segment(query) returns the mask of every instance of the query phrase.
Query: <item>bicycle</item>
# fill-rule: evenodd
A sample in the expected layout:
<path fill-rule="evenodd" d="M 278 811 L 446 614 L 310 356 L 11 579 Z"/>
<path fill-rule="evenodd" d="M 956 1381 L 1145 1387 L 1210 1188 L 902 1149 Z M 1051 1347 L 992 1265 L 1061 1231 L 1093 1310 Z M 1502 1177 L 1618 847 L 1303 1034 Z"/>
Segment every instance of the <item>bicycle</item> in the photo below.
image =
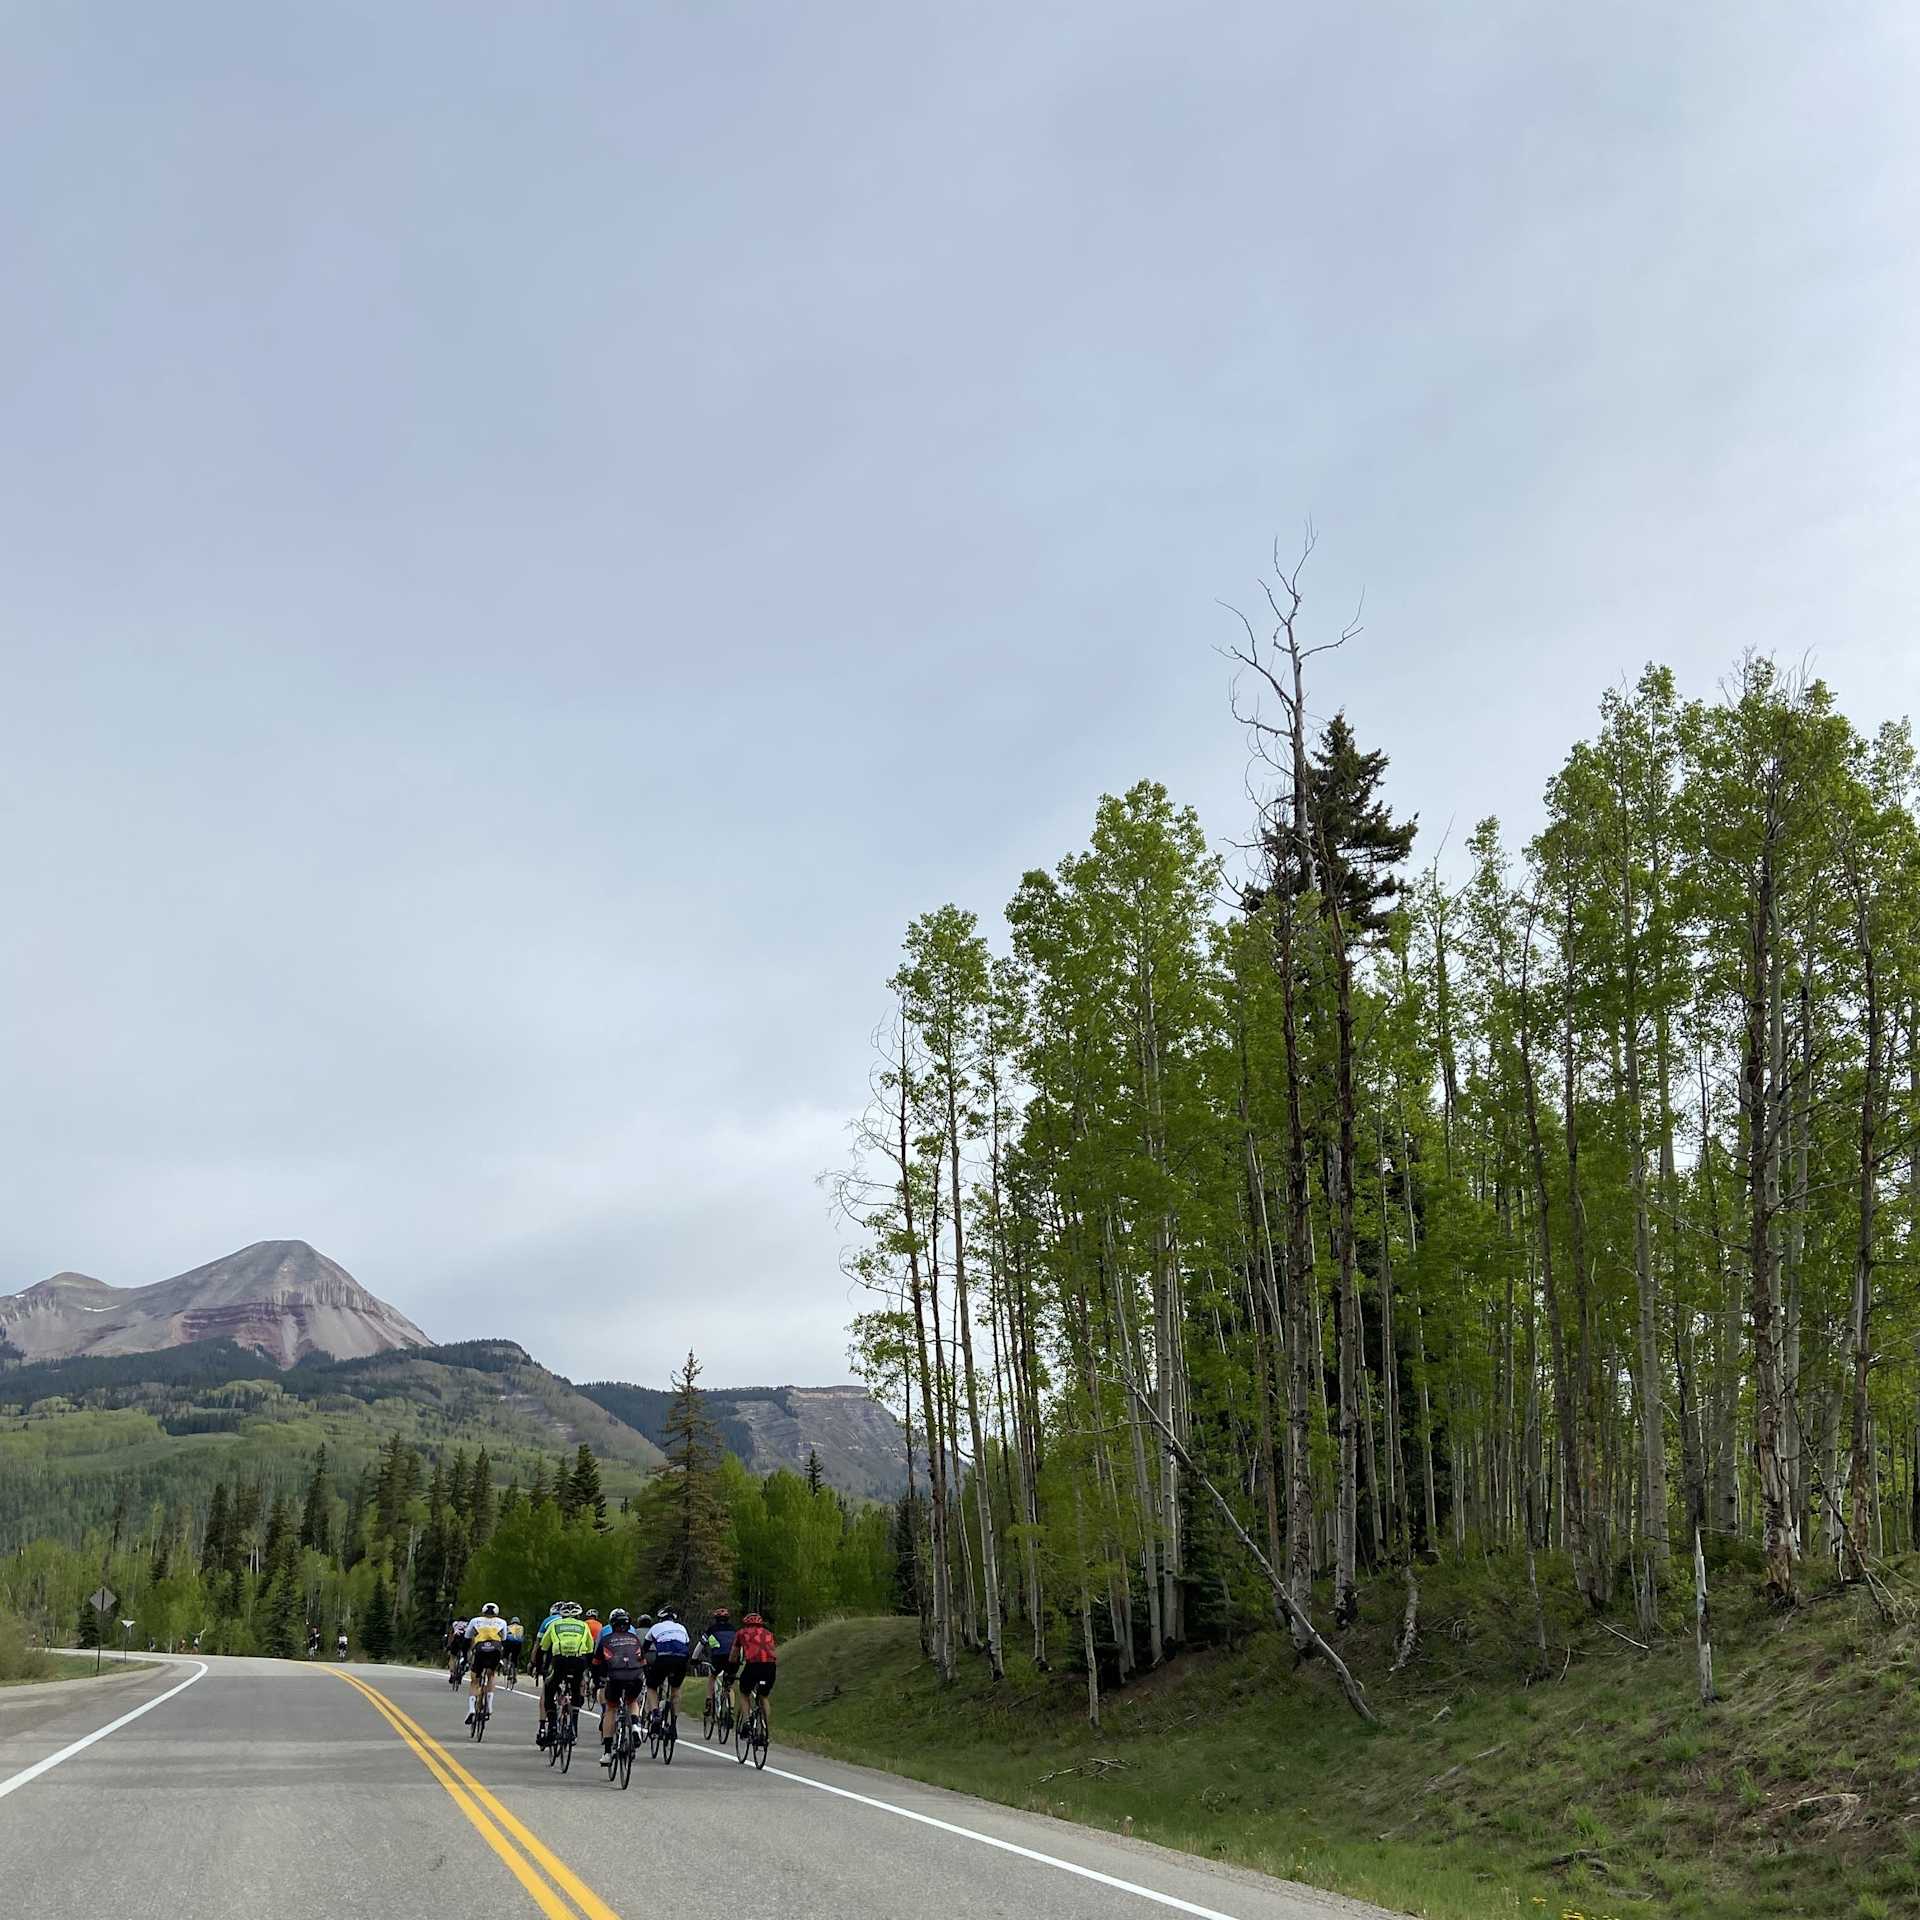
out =
<path fill-rule="evenodd" d="M 638 1730 L 632 1714 L 630 1701 L 624 1695 L 617 1711 L 611 1754 L 607 1761 L 610 1784 L 617 1784 L 623 1791 L 630 1783 L 634 1752 L 638 1742 Z"/>
<path fill-rule="evenodd" d="M 563 1774 L 569 1771 L 577 1734 L 579 1709 L 569 1698 L 558 1727 L 553 1749 L 550 1753 L 550 1764 L 557 1758 L 559 1769 Z"/>
<path fill-rule="evenodd" d="M 484 1686 L 475 1698 L 472 1717 L 468 1729 L 470 1739 L 475 1742 L 483 1740 L 487 1722 L 490 1716 L 490 1688 Z"/>
<path fill-rule="evenodd" d="M 448 1675 L 449 1688 L 457 1688 L 466 1676 L 468 1669 L 468 1656 L 463 1652 L 452 1657 Z"/>
<path fill-rule="evenodd" d="M 757 1770 L 764 1769 L 767 1757 L 769 1736 L 763 1700 L 756 1694 L 745 1718 L 736 1721 L 735 1742 L 737 1763 L 744 1765 L 750 1753 Z"/>
<path fill-rule="evenodd" d="M 677 1742 L 677 1715 L 671 1695 L 663 1686 L 661 1701 L 648 1717 L 648 1740 L 650 1756 L 662 1760 L 663 1764 L 671 1765 L 674 1748 Z"/>
<path fill-rule="evenodd" d="M 517 1654 L 510 1649 L 505 1664 L 505 1680 L 509 1691 L 517 1691 L 518 1667 Z"/>
<path fill-rule="evenodd" d="M 706 1738 L 722 1745 L 730 1744 L 734 1734 L 735 1716 L 732 1685 L 717 1673 L 709 1680 L 708 1694 L 703 1719 L 703 1731 Z"/>

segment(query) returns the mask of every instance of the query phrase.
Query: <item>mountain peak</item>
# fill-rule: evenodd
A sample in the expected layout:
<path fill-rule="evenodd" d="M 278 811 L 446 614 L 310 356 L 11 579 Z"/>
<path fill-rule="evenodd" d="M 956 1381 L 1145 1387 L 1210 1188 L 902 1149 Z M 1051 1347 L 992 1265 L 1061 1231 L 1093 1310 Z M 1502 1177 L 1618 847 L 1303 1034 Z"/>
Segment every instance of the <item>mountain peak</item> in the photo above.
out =
<path fill-rule="evenodd" d="M 123 1289 L 77 1274 L 59 1274 L 10 1299 L 0 1299 L 0 1338 L 31 1359 L 154 1351 L 211 1339 L 230 1339 L 287 1367 L 311 1352 L 353 1359 L 398 1347 L 430 1344 L 420 1328 L 359 1284 L 347 1270 L 303 1240 L 260 1240 L 198 1268 L 149 1285 Z"/>

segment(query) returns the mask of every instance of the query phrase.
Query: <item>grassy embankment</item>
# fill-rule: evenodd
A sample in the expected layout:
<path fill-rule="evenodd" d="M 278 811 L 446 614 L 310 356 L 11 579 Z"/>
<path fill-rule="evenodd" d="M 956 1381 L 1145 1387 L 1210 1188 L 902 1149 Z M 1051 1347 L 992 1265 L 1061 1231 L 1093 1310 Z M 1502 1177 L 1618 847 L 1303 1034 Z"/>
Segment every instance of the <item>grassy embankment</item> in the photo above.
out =
<path fill-rule="evenodd" d="M 93 1654 L 79 1655 L 50 1652 L 31 1644 L 23 1623 L 9 1614 L 0 1613 L 0 1687 L 85 1677 L 94 1674 L 96 1662 Z M 109 1668 L 120 1664 L 117 1657 L 109 1654 L 106 1664 Z"/>
<path fill-rule="evenodd" d="M 1100 1733 L 1086 1727 L 1084 1679 L 1010 1655 L 1007 1682 L 995 1689 L 976 1657 L 952 1689 L 939 1688 L 909 1620 L 844 1620 L 799 1636 L 783 1653 L 776 1740 L 1111 1830 L 1129 1818 L 1135 1836 L 1446 1920 L 1505 1915 L 1783 1916 L 1883 1920 L 1920 1911 L 1920 1563 L 1894 1569 L 1893 1596 L 1905 1619 L 1890 1627 L 1861 1590 L 1821 1592 L 1784 1620 L 1756 1602 L 1751 1574 L 1729 1568 L 1716 1578 L 1718 1705 L 1697 1704 L 1692 1643 L 1677 1607 L 1650 1654 L 1560 1612 L 1550 1620 L 1552 1675 L 1529 1683 L 1531 1618 L 1519 1570 L 1498 1564 L 1468 1576 L 1434 1568 L 1425 1577 L 1422 1648 L 1406 1674 L 1387 1675 L 1397 1591 L 1381 1584 L 1343 1648 L 1385 1722 L 1374 1732 L 1354 1720 L 1322 1671 L 1295 1668 L 1285 1639 L 1262 1634 L 1231 1650 L 1184 1656 L 1105 1701 Z"/>

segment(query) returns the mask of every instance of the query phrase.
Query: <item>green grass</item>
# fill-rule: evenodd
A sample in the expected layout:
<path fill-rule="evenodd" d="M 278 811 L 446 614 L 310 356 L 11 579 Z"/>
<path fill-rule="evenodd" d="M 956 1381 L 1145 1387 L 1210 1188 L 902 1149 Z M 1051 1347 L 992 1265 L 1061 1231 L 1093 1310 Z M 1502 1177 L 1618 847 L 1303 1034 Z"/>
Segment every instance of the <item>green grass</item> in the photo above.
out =
<path fill-rule="evenodd" d="M 1315 1666 L 1296 1669 L 1285 1639 L 1262 1634 L 1231 1650 L 1187 1655 L 1104 1700 L 1101 1730 L 1086 1726 L 1084 1677 L 1041 1670 L 1010 1651 L 1007 1681 L 995 1688 L 976 1654 L 951 1688 L 940 1687 L 909 1620 L 843 1620 L 798 1637 L 783 1651 L 775 1739 L 1044 1813 L 1137 1836 L 1443 1920 L 1509 1915 L 1768 1917 L 1920 1913 L 1920 1719 L 1912 1680 L 1920 1632 L 1883 1626 L 1862 1592 L 1819 1594 L 1783 1622 L 1750 1598 L 1751 1579 L 1732 1568 L 1717 1577 L 1719 1705 L 1700 1708 L 1678 1604 L 1666 1636 L 1646 1657 L 1564 1613 L 1553 1620 L 1553 1676 L 1528 1685 L 1524 1611 L 1513 1608 L 1513 1571 L 1497 1563 L 1471 1571 L 1430 1569 L 1423 1585 L 1423 1647 L 1407 1674 L 1386 1675 L 1399 1590 L 1382 1584 L 1343 1647 L 1386 1725 L 1364 1729 Z M 1911 1567 L 1896 1570 L 1896 1592 L 1918 1600 Z"/>
<path fill-rule="evenodd" d="M 0 1675 L 0 1687 L 92 1677 L 96 1669 L 92 1655 L 42 1654 L 38 1661 L 22 1671 Z M 102 1673 L 116 1670 L 122 1664 L 115 1658 L 111 1658 L 102 1664 Z M 153 1664 L 145 1661 L 134 1661 L 127 1664 L 138 1668 Z"/>

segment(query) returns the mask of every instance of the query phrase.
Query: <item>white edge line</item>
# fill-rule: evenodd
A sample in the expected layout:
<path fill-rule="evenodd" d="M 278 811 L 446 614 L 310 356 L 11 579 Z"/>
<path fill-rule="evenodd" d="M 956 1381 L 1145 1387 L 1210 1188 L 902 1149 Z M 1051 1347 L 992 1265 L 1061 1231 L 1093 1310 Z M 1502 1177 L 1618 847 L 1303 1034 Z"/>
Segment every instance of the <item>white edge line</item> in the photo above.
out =
<path fill-rule="evenodd" d="M 1193 1916 L 1200 1920 L 1234 1920 L 1234 1916 L 1076 1863 L 926 1814 L 769 1764 L 763 1771 L 835 1796 L 952 1834 Z M 737 1760 L 700 1743 L 682 1740 L 679 1750 L 737 1766 Z M 515 1692 L 506 1697 L 538 1698 Z"/>
<path fill-rule="evenodd" d="M 78 1740 L 0 1782 L 0 1800 L 26 1784 L 172 1698 L 207 1675 L 209 1668 L 204 1664 L 199 1664 L 196 1672 L 181 1682 Z"/>

